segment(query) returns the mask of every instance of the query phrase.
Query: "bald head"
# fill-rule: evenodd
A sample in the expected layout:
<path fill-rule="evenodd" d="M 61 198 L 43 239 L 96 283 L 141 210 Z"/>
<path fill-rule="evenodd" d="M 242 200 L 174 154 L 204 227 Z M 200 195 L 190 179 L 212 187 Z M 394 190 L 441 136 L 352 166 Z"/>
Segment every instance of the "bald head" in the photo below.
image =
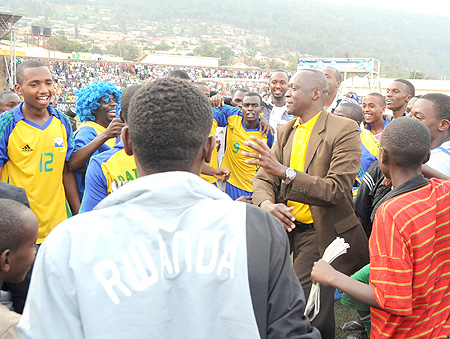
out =
<path fill-rule="evenodd" d="M 358 123 L 359 124 L 361 124 L 364 118 L 363 112 L 360 106 L 356 104 L 352 103 L 343 103 L 336 107 L 334 114 L 337 116 L 340 116 L 351 119 Z"/>
<path fill-rule="evenodd" d="M 311 117 L 313 116 L 323 109 L 325 103 L 328 97 L 328 83 L 326 77 L 322 72 L 315 70 L 301 70 L 294 75 L 289 82 L 289 89 L 286 94 L 287 110 L 288 113 L 302 118 L 302 119 L 310 120 L 306 117 Z"/>

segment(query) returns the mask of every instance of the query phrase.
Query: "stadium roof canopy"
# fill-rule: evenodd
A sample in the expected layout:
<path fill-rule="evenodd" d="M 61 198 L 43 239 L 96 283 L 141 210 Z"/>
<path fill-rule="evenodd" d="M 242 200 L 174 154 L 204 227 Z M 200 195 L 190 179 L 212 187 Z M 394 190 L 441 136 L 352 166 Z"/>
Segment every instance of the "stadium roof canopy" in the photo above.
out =
<path fill-rule="evenodd" d="M 19 20 L 24 16 L 20 15 L 19 15 L 7 13 L 0 13 L 0 40 L 2 39 L 9 34 L 12 29 L 12 26 Z"/>

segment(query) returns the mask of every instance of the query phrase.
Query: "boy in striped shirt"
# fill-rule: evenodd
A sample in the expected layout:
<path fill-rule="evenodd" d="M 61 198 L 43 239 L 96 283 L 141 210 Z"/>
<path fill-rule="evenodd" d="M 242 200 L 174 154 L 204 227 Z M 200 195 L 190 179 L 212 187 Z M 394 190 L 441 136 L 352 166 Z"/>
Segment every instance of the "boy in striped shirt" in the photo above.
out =
<path fill-rule="evenodd" d="M 392 180 L 393 190 L 383 198 L 383 203 L 377 210 L 369 243 L 371 263 L 369 285 L 357 281 L 335 270 L 323 261 L 316 262 L 312 271 L 312 279 L 317 282 L 339 288 L 351 296 L 371 306 L 371 338 L 447 338 L 450 332 L 450 182 L 436 179 L 425 179 L 421 173 L 421 165 L 428 160 L 431 139 L 429 129 L 410 118 L 400 118 L 391 122 L 384 130 L 381 138 L 379 162 L 381 170 L 386 177 Z"/>

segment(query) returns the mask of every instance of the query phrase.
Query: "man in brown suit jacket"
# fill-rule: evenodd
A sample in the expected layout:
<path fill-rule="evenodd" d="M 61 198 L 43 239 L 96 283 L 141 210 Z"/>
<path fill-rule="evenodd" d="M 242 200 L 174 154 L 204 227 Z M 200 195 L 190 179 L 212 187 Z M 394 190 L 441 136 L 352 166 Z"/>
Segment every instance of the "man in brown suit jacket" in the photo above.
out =
<path fill-rule="evenodd" d="M 338 236 L 344 238 L 350 245 L 348 252 L 334 261 L 333 266 L 350 275 L 369 261 L 367 237 L 354 212 L 351 189 L 355 177 L 359 170 L 361 150 L 360 145 L 359 128 L 353 121 L 327 113 L 324 107 L 328 94 L 328 86 L 326 78 L 322 72 L 311 70 L 304 70 L 297 73 L 291 78 L 286 96 L 288 113 L 299 118 L 279 127 L 278 138 L 273 153 L 263 144 L 254 139 L 247 144 L 258 153 L 242 152 L 251 159 L 245 162 L 261 166 L 253 181 L 254 191 L 253 202 L 278 218 L 284 225 L 289 234 L 294 261 L 294 268 L 307 296 L 311 288 L 310 274 L 314 262 L 321 258 L 326 247 Z M 320 330 L 323 338 L 334 338 L 335 327 L 334 318 L 334 289 L 321 286 L 321 299 L 320 312 L 312 323 Z M 310 212 L 308 222 L 299 222 L 294 215 L 299 219 L 299 212 L 294 210 L 293 203 L 301 202 L 308 212 L 300 212 L 300 219 L 305 220 L 302 215 Z M 301 159 L 298 168 L 291 164 L 291 156 L 294 150 Z M 310 134 L 302 136 L 309 127 Z M 307 146 L 300 146 L 303 139 Z M 294 138 L 298 145 L 293 147 Z M 296 136 L 297 129 L 300 136 Z"/>

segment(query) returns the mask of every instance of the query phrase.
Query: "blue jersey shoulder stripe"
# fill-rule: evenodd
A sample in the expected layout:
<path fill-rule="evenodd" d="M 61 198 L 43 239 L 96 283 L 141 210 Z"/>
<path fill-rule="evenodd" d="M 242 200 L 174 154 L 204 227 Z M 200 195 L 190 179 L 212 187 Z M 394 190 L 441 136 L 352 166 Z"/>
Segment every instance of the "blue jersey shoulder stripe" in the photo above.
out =
<path fill-rule="evenodd" d="M 9 111 L 7 112 L 1 116 L 0 117 L 0 139 L 2 139 L 4 135 L 6 129 L 10 124 L 13 119 L 14 121 L 14 115 L 13 111 Z"/>

